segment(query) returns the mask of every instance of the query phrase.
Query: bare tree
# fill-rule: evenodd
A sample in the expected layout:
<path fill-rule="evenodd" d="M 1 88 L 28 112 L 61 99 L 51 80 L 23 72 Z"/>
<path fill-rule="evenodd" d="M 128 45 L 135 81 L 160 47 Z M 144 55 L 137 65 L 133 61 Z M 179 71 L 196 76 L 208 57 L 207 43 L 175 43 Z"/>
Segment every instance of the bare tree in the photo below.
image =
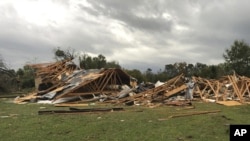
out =
<path fill-rule="evenodd" d="M 1 55 L 0 56 L 0 92 L 7 92 L 11 86 L 12 82 L 15 78 L 15 71 L 8 68 L 5 62 L 5 61 Z"/>

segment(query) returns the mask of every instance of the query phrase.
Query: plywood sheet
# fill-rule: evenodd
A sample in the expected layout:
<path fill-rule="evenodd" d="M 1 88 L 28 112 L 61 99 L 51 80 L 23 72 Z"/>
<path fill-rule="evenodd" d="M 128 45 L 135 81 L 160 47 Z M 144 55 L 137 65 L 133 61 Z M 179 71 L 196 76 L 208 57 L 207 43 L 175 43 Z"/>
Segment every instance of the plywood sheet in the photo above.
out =
<path fill-rule="evenodd" d="M 221 104 L 227 106 L 235 106 L 242 105 L 242 103 L 235 101 L 218 101 L 217 104 Z"/>

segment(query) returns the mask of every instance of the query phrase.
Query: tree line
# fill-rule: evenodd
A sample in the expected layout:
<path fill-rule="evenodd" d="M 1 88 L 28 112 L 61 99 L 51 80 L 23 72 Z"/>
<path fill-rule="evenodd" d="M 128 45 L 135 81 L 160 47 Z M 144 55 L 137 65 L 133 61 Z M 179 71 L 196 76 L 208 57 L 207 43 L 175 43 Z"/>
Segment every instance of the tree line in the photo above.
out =
<path fill-rule="evenodd" d="M 245 41 L 241 40 L 235 40 L 233 44 L 227 49 L 225 51 L 222 55 L 225 61 L 226 62 L 215 65 L 209 65 L 202 63 L 198 62 L 195 64 L 190 64 L 186 62 L 177 62 L 173 64 L 166 64 L 163 69 L 158 70 L 157 72 L 153 72 L 151 68 L 149 68 L 145 71 L 141 71 L 137 69 L 133 69 L 129 70 L 120 66 L 118 62 L 114 61 L 108 61 L 104 55 L 100 54 L 94 57 L 87 54 L 77 55 L 75 51 L 71 49 L 64 50 L 59 47 L 54 49 L 54 54 L 55 60 L 59 60 L 76 58 L 79 60 L 79 64 L 78 64 L 81 69 L 89 69 L 112 68 L 118 68 L 122 69 L 130 75 L 134 77 L 140 82 L 147 82 L 166 81 L 171 78 L 182 73 L 189 77 L 193 76 L 197 76 L 209 79 L 216 79 L 222 76 L 228 75 L 234 73 L 245 76 L 250 77 L 250 47 Z M 0 92 L 7 91 L 10 89 L 23 89 L 30 88 L 34 87 L 34 70 L 27 66 L 20 68 L 16 71 L 12 69 L 7 68 L 2 57 L 0 59 Z"/>

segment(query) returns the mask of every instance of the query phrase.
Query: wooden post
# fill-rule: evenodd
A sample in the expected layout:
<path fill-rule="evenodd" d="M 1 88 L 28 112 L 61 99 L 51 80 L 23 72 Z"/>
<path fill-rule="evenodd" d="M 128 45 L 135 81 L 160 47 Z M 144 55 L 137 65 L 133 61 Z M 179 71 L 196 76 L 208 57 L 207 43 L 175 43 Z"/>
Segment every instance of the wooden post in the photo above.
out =
<path fill-rule="evenodd" d="M 237 96 L 240 100 L 241 103 L 243 103 L 243 100 L 239 90 L 234 79 L 233 80 L 232 76 L 228 76 L 228 77 L 231 82 L 234 89 L 234 91 Z"/>
<path fill-rule="evenodd" d="M 217 99 L 218 96 L 218 93 L 216 92 L 211 84 L 207 79 L 206 81 L 214 93 L 216 98 L 216 101 L 218 101 L 218 97 Z"/>

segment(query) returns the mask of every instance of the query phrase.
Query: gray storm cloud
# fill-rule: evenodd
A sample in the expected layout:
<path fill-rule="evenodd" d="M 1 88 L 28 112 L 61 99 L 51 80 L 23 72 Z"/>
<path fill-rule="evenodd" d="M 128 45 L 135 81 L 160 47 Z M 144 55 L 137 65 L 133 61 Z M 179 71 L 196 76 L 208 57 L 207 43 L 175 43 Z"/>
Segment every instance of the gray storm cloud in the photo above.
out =
<path fill-rule="evenodd" d="M 47 0 L 34 0 L 36 1 L 25 0 L 21 2 L 17 0 L 0 1 L 0 53 L 11 66 L 15 69 L 21 67 L 27 62 L 34 60 L 38 62 L 49 62 L 53 61 L 53 49 L 57 47 L 67 48 L 70 47 L 74 49 L 78 52 L 83 52 L 95 55 L 102 54 L 109 60 L 117 60 L 122 67 L 133 69 L 132 68 L 143 70 L 150 68 L 157 70 L 161 68 L 166 64 L 184 61 L 188 63 L 194 63 L 199 62 L 209 64 L 217 64 L 224 61 L 222 55 L 225 51 L 236 39 L 242 39 L 249 43 L 249 36 L 248 32 L 250 24 L 248 1 L 246 0 L 239 1 L 233 0 L 212 1 L 180 0 L 173 1 L 169 0 L 135 0 L 120 1 L 112 0 L 87 0 L 83 1 L 69 0 L 65 1 L 55 0 L 51 1 Z"/>

